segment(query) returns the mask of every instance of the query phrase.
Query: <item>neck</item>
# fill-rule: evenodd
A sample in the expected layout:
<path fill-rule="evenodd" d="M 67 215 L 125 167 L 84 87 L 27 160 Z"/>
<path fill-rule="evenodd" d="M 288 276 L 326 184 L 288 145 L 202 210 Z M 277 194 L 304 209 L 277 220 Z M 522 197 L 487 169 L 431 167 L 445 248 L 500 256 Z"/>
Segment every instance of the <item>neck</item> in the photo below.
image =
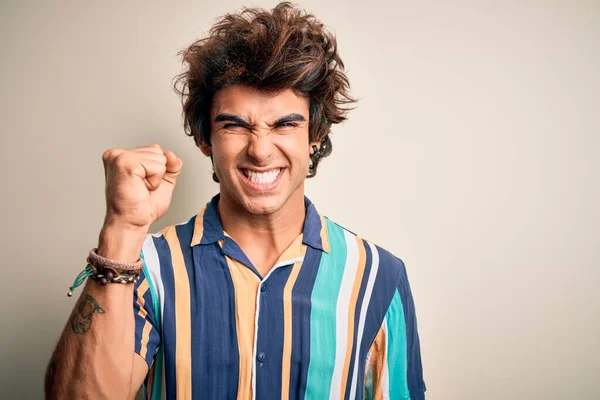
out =
<path fill-rule="evenodd" d="M 258 215 L 250 213 L 237 203 L 229 199 L 222 191 L 218 205 L 218 209 L 223 229 L 242 249 L 263 276 L 273 265 L 279 257 L 302 231 L 305 217 L 305 209 L 303 188 L 299 188 L 276 213 L 265 215 Z"/>

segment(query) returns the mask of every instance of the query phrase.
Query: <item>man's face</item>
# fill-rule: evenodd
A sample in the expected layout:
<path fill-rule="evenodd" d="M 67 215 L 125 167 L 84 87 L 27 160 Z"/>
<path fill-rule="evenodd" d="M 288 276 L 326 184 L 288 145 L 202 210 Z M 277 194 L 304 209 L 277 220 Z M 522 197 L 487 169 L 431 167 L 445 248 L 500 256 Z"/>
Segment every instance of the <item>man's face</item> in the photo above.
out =
<path fill-rule="evenodd" d="M 310 148 L 309 137 L 309 104 L 306 98 L 298 96 L 290 89 L 277 93 L 264 93 L 250 87 L 241 85 L 233 85 L 217 92 L 214 98 L 211 111 L 211 135 L 212 149 L 205 145 L 201 146 L 205 154 L 212 153 L 215 172 L 220 182 L 222 196 L 240 205 L 247 211 L 254 214 L 271 214 L 277 211 L 293 196 L 303 197 L 304 191 L 304 181 L 308 173 Z"/>

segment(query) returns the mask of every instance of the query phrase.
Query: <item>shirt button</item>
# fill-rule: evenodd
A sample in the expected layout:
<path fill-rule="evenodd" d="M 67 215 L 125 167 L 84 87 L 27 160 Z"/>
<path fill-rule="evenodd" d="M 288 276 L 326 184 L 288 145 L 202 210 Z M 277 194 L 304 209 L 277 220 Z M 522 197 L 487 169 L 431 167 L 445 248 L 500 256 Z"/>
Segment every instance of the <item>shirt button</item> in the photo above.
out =
<path fill-rule="evenodd" d="M 263 352 L 261 352 L 259 353 L 257 358 L 259 362 L 264 363 L 266 361 L 266 357 L 267 358 L 265 353 Z"/>
<path fill-rule="evenodd" d="M 261 292 L 265 292 L 266 290 L 266 284 L 263 283 L 260 288 Z"/>

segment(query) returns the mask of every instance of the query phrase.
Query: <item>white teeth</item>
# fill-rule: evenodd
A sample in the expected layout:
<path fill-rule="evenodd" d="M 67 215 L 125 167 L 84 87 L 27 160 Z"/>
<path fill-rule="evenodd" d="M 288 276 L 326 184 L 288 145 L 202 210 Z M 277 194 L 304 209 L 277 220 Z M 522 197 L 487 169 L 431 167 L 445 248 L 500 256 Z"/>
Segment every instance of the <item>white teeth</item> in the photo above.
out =
<path fill-rule="evenodd" d="M 261 173 L 249 170 L 244 170 L 245 174 L 251 182 L 262 184 L 269 184 L 275 181 L 282 169 L 276 169 Z"/>

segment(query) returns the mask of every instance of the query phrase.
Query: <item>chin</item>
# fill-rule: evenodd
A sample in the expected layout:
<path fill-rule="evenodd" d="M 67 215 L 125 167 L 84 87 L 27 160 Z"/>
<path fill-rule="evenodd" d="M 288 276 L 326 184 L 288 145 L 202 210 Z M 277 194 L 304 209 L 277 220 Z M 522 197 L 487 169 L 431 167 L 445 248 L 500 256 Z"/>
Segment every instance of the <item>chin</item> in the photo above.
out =
<path fill-rule="evenodd" d="M 300 189 L 302 192 L 302 185 L 290 185 L 291 181 L 288 170 L 286 167 L 283 172 L 279 174 L 275 181 L 269 182 L 252 182 L 238 169 L 232 174 L 228 184 L 221 183 L 221 190 L 230 193 L 230 199 L 235 199 L 235 202 L 247 212 L 254 215 L 271 215 L 280 211 Z"/>
<path fill-rule="evenodd" d="M 247 210 L 249 212 L 256 215 L 269 215 L 275 213 L 280 210 L 285 202 L 280 196 L 274 195 L 245 197 L 247 196 L 242 195 L 244 198 L 242 202 Z"/>

